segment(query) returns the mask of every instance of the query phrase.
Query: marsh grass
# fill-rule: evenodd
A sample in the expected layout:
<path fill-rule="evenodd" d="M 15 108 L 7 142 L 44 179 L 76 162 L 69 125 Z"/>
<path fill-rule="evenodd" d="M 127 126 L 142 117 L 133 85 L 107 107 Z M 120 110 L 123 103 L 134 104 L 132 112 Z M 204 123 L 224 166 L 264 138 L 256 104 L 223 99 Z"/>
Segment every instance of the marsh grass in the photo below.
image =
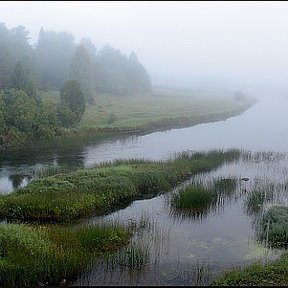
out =
<path fill-rule="evenodd" d="M 96 259 L 109 252 L 114 251 L 120 247 L 127 244 L 131 236 L 131 232 L 123 227 L 115 225 L 105 226 L 85 226 L 78 228 L 51 226 L 30 226 L 22 224 L 9 224 L 0 226 L 0 285 L 10 287 L 28 287 L 40 285 L 56 286 L 73 279 L 87 267 L 93 263 Z"/>
<path fill-rule="evenodd" d="M 202 220 L 211 212 L 215 212 L 222 209 L 224 198 L 231 195 L 235 191 L 237 183 L 236 179 L 229 178 L 225 179 L 221 178 L 222 179 L 213 179 L 212 183 L 208 183 L 204 184 L 199 180 L 179 190 L 174 191 L 171 195 L 170 202 L 171 211 L 172 215 L 182 218 L 192 218 L 196 220 Z"/>
<path fill-rule="evenodd" d="M 275 205 L 271 207 L 268 211 L 266 211 L 261 220 L 259 229 L 258 233 L 258 237 L 260 241 L 265 243 L 266 245 L 275 247 L 279 246 L 288 247 L 288 207 Z"/>
<path fill-rule="evenodd" d="M 35 171 L 32 177 L 35 179 L 40 178 L 53 176 L 57 174 L 64 173 L 68 173 L 73 172 L 78 170 L 83 169 L 83 167 L 77 166 L 63 166 L 49 165 L 45 167 L 43 167 Z"/>
<path fill-rule="evenodd" d="M 188 187 L 184 190 L 179 192 L 172 195 L 171 204 L 175 214 L 178 214 L 197 218 L 202 217 L 207 214 L 214 204 L 215 205 L 217 202 L 217 193 L 213 191 L 200 186 L 195 186 L 193 185 Z"/>
<path fill-rule="evenodd" d="M 126 247 L 115 254 L 113 256 L 112 261 L 118 264 L 126 269 L 126 268 L 133 269 L 131 270 L 137 269 L 139 270 L 144 268 L 145 266 L 149 264 L 150 258 L 149 248 L 148 245 L 140 245 L 134 244 L 127 247 Z"/>
<path fill-rule="evenodd" d="M 223 275 L 213 282 L 210 286 L 258 286 L 262 287 L 271 286 L 287 286 L 288 280 L 287 265 L 288 267 L 288 254 L 286 251 L 277 261 L 269 262 L 264 264 L 259 262 L 253 264 L 247 267 L 224 272 Z"/>
<path fill-rule="evenodd" d="M 219 195 L 228 195 L 234 193 L 237 186 L 237 179 L 233 178 L 223 178 L 219 179 L 215 179 L 213 182 L 213 190 Z"/>
<path fill-rule="evenodd" d="M 246 199 L 244 201 L 244 206 L 246 211 L 248 215 L 251 215 L 256 214 L 260 212 L 265 201 L 265 192 L 261 190 L 257 190 L 255 191 L 249 192 Z"/>
<path fill-rule="evenodd" d="M 197 173 L 209 171 L 226 162 L 232 161 L 239 158 L 241 152 L 233 149 L 226 151 L 215 150 L 207 152 L 187 153 L 179 154 L 174 158 L 167 161 L 159 161 L 155 162 L 138 160 L 124 161 L 119 160 L 115 163 L 111 163 L 90 169 L 84 169 L 68 173 L 61 173 L 53 176 L 35 179 L 29 185 L 10 194 L 6 195 L 0 197 L 0 218 L 18 219 L 26 221 L 30 220 L 45 221 L 70 222 L 91 215 L 102 215 L 111 211 L 124 203 L 127 204 L 136 199 L 147 198 L 155 196 L 168 190 Z"/>
<path fill-rule="evenodd" d="M 159 226 L 157 222 L 148 215 L 144 213 L 135 219 L 129 219 L 129 227 L 133 233 L 129 244 L 116 252 L 111 254 L 98 265 L 96 269 L 102 271 L 98 273 L 96 277 L 102 277 L 102 273 L 105 280 L 100 280 L 101 284 L 103 281 L 109 285 L 109 283 L 113 283 L 113 285 L 127 285 L 127 283 L 135 284 L 136 283 L 143 283 L 142 280 L 146 278 L 147 274 L 145 273 L 157 273 L 161 259 L 167 255 L 167 246 L 170 238 L 168 228 Z M 110 277 L 109 274 L 113 277 L 109 280 L 106 279 Z"/>

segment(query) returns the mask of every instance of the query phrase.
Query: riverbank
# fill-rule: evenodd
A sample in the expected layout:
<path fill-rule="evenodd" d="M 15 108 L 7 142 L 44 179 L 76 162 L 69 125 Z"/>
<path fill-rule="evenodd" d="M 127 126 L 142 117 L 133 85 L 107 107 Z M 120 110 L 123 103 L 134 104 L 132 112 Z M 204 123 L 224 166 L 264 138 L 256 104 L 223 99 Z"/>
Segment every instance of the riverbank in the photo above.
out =
<path fill-rule="evenodd" d="M 95 105 L 87 105 L 86 110 L 79 124 L 72 128 L 66 129 L 62 129 L 60 135 L 44 142 L 36 144 L 45 145 L 54 142 L 62 142 L 67 143 L 83 138 L 104 137 L 116 135 L 143 135 L 154 132 L 168 130 L 174 128 L 183 128 L 192 126 L 203 123 L 221 121 L 239 115 L 255 104 L 256 100 L 248 96 L 240 100 L 234 97 L 233 93 L 223 92 L 211 92 L 174 89 L 158 89 L 153 89 L 153 93 L 143 95 L 125 96 L 119 97 L 107 94 L 98 95 L 95 101 Z M 57 103 L 61 100 L 59 91 L 41 92 L 42 100 L 47 103 Z"/>
<path fill-rule="evenodd" d="M 211 92 L 175 89 L 170 89 L 158 88 L 144 95 L 117 96 L 108 94 L 101 94 L 97 95 L 94 105 L 86 104 L 86 110 L 81 120 L 76 126 L 70 128 L 56 127 L 54 132 L 47 130 L 45 134 L 42 130 L 40 139 L 34 137 L 30 132 L 8 133 L 2 140 L 0 150 L 19 148 L 30 145 L 45 145 L 55 141 L 60 142 L 68 139 L 73 141 L 89 137 L 104 137 L 116 135 L 140 135 L 177 128 L 183 128 L 192 126 L 203 123 L 221 121 L 241 114 L 255 103 L 256 99 L 246 96 L 239 99 L 231 92 Z M 39 91 L 39 96 L 45 104 L 54 106 L 60 103 L 60 91 L 49 91 L 47 92 Z"/>
<path fill-rule="evenodd" d="M 86 111 L 78 126 L 65 131 L 65 135 L 109 134 L 148 133 L 175 128 L 182 128 L 204 123 L 216 121 L 225 120 L 230 117 L 239 115 L 255 103 L 255 99 L 247 97 L 240 101 L 231 94 L 227 93 L 222 93 L 184 90 L 166 89 L 155 89 L 152 94 L 121 97 L 106 95 L 99 95 L 96 100 L 96 104 L 87 106 Z"/>

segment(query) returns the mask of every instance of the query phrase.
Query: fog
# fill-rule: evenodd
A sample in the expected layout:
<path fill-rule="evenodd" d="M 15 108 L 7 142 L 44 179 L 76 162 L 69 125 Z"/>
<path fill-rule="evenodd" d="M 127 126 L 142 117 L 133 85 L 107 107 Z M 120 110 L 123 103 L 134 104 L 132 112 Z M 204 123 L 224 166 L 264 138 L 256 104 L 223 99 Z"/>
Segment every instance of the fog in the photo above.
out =
<path fill-rule="evenodd" d="M 35 44 L 41 27 L 48 30 L 71 32 L 77 41 L 84 37 L 90 38 L 95 44 L 97 49 L 101 48 L 107 43 L 120 50 L 124 53 L 135 51 L 150 75 L 154 85 L 183 86 L 198 89 L 227 89 L 250 91 L 278 91 L 285 95 L 287 90 L 286 85 L 288 77 L 288 3 L 280 1 L 237 1 L 233 2 L 219 1 L 182 2 L 178 1 L 147 1 L 143 2 L 123 1 L 116 2 L 54 1 L 21 1 L 0 1 L 0 21 L 10 28 L 22 25 L 28 30 L 31 44 Z"/>

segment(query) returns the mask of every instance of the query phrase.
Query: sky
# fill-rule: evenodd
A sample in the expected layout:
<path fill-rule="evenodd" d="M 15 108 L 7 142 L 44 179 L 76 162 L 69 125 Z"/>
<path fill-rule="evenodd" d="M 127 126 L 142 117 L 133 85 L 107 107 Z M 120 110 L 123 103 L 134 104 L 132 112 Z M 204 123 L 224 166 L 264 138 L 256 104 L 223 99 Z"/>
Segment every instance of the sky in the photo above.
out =
<path fill-rule="evenodd" d="M 151 77 L 153 84 L 201 88 L 223 88 L 227 87 L 237 90 L 254 89 L 258 87 L 277 88 L 286 91 L 286 84 L 288 77 L 288 2 L 284 1 L 0 1 L 0 22 L 4 22 L 9 29 L 22 24 L 28 31 L 31 43 L 36 43 L 41 26 L 46 30 L 65 31 L 72 33 L 77 41 L 84 37 L 90 38 L 95 44 L 97 49 L 101 49 L 106 43 L 126 54 L 135 51 L 139 60 L 146 68 Z"/>

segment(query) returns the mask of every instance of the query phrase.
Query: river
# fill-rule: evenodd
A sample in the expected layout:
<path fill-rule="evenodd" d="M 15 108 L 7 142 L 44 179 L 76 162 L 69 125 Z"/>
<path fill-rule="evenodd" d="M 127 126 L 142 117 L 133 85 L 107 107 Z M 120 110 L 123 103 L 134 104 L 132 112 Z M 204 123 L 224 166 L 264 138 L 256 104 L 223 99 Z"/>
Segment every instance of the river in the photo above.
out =
<path fill-rule="evenodd" d="M 186 150 L 192 151 L 235 148 L 252 151 L 238 161 L 226 164 L 208 173 L 199 174 L 183 184 L 182 187 L 196 181 L 208 184 L 213 180 L 232 178 L 238 180 L 234 193 L 222 197 L 217 204 L 204 214 L 196 217 L 174 214 L 170 204 L 170 195 L 180 187 L 151 199 L 135 201 L 126 208 L 103 217 L 90 218 L 84 222 L 95 223 L 110 221 L 129 222 L 142 227 L 134 236 L 130 245 L 117 253 L 111 258 L 98 262 L 75 281 L 73 285 L 207 285 L 224 270 L 245 265 L 257 260 L 268 261 L 281 255 L 281 250 L 267 248 L 263 243 L 259 242 L 256 235 L 259 211 L 250 211 L 247 202 L 252 191 L 269 187 L 273 194 L 273 199 L 268 199 L 265 207 L 277 203 L 287 203 L 286 186 L 288 172 L 287 168 L 288 131 L 286 126 L 288 122 L 288 100 L 283 97 L 279 97 L 272 100 L 268 98 L 257 103 L 241 115 L 220 122 L 202 124 L 187 128 L 169 130 L 162 132 L 157 132 L 142 136 L 130 136 L 118 138 L 100 139 L 92 143 L 78 143 L 63 147 L 55 145 L 44 149 L 35 146 L 28 149 L 1 152 L 0 175 L 0 191 L 4 194 L 27 184 L 35 171 L 50 165 L 59 166 L 67 165 L 89 167 L 97 163 L 122 158 L 142 158 L 155 160 L 166 159 L 179 152 Z M 144 264 L 140 267 L 132 267 L 125 262 L 126 256 L 136 250 L 141 253 Z M 244 177 L 250 178 L 247 182 L 240 179 Z"/>

